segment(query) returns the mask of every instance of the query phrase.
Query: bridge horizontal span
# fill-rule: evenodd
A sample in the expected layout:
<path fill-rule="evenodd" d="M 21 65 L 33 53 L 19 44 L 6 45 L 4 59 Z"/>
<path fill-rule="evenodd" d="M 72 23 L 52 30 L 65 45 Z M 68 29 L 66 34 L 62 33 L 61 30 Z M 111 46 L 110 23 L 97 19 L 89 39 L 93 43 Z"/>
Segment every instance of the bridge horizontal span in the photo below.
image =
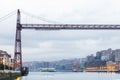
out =
<path fill-rule="evenodd" d="M 87 29 L 85 30 L 89 29 L 88 30 L 96 29 L 100 29 L 103 30 L 101 29 L 113 30 L 120 29 L 120 25 L 116 25 L 112 24 L 114 25 L 110 24 L 111 25 L 107 24 L 20 24 L 22 25 L 22 29 L 33 29 L 40 30 L 38 29 L 45 30 L 55 30 L 68 29 Z"/>

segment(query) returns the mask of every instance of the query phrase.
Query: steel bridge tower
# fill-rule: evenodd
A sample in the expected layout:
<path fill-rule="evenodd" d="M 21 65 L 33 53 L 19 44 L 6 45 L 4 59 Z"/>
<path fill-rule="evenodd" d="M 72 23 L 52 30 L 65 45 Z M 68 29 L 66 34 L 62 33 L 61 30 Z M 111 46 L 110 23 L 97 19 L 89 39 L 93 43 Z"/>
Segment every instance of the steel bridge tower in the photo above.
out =
<path fill-rule="evenodd" d="M 19 9 L 17 12 L 17 19 L 16 30 L 15 43 L 15 48 L 14 57 L 15 61 L 14 62 L 14 66 L 15 70 L 21 70 L 22 68 L 22 55 L 21 42 L 21 26 L 22 28 L 20 19 L 21 17 Z"/>

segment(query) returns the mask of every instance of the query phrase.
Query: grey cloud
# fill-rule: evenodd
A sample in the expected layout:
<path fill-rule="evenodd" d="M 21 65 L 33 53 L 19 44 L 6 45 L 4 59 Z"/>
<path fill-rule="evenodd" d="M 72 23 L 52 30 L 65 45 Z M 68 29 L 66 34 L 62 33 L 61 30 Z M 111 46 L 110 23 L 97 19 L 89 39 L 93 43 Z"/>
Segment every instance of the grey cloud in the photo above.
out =
<path fill-rule="evenodd" d="M 26 30 L 22 30 L 22 40 L 23 56 L 23 60 L 55 60 L 65 58 L 81 57 L 85 57 L 85 56 L 93 53 L 94 55 L 97 51 L 101 50 L 111 48 L 115 49 L 120 48 L 119 43 L 120 39 L 119 37 L 120 31 L 118 30 L 107 30 L 109 31 L 101 30 L 86 30 L 88 31 L 83 30 L 69 31 L 61 30 L 63 31 L 44 31 Z M 11 1 L 7 0 L 4 2 L 3 0 L 3 4 L 0 3 L 2 7 L 0 9 L 4 12 L 17 8 L 20 8 L 30 13 L 41 16 L 47 18 L 51 20 L 56 20 L 57 22 L 75 24 L 119 24 L 120 18 L 119 14 L 120 14 L 119 6 L 120 1 L 116 0 L 88 0 L 69 0 L 69 3 L 68 0 L 56 0 L 52 2 L 48 0 L 42 0 L 44 1 L 36 0 L 37 1 L 31 0 L 32 1 L 27 0 L 15 1 L 16 4 L 14 4 L 10 7 L 12 3 Z M 6 21 L 3 21 L 0 25 L 0 48 L 3 49 L 7 50 L 8 52 L 12 53 L 11 49 L 15 50 L 11 47 L 9 49 L 9 46 L 14 46 L 15 31 L 16 25 L 16 16 L 12 17 Z M 29 1 L 29 3 L 26 8 L 26 2 L 27 2 Z M 24 17 L 22 22 L 25 21 L 26 17 L 22 16 Z M 27 20 L 32 22 L 34 20 L 30 19 L 32 20 Z M 1 13 L 0 13 L 2 15 L 7 13 Z M 3 6 L 7 4 L 9 6 Z M 36 5 L 40 5 L 38 6 L 36 8 Z M 8 2 L 8 3 L 5 2 L 9 1 Z M 43 23 L 42 20 L 41 23 Z"/>

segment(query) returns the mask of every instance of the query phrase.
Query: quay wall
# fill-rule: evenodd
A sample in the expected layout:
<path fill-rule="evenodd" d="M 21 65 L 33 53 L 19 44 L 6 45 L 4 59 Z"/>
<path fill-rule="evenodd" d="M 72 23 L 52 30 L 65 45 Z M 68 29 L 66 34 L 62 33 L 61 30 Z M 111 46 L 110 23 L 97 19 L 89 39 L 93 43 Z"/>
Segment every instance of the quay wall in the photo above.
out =
<path fill-rule="evenodd" d="M 21 75 L 20 72 L 21 71 L 17 71 L 7 70 L 0 70 L 0 80 L 4 80 L 4 79 L 8 80 L 8 78 L 10 78 L 17 77 Z"/>

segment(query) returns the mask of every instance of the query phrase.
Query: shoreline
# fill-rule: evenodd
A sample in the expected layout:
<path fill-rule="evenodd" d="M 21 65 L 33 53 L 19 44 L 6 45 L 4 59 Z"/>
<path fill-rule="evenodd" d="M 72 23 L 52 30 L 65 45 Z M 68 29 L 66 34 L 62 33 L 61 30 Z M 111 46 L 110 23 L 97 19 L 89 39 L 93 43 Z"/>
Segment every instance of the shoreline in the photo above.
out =
<path fill-rule="evenodd" d="M 11 79 L 9 80 L 14 79 L 20 76 L 20 73 L 14 73 L 8 72 L 10 73 L 0 72 L 0 80 L 2 79 L 3 80 L 7 80 Z"/>

